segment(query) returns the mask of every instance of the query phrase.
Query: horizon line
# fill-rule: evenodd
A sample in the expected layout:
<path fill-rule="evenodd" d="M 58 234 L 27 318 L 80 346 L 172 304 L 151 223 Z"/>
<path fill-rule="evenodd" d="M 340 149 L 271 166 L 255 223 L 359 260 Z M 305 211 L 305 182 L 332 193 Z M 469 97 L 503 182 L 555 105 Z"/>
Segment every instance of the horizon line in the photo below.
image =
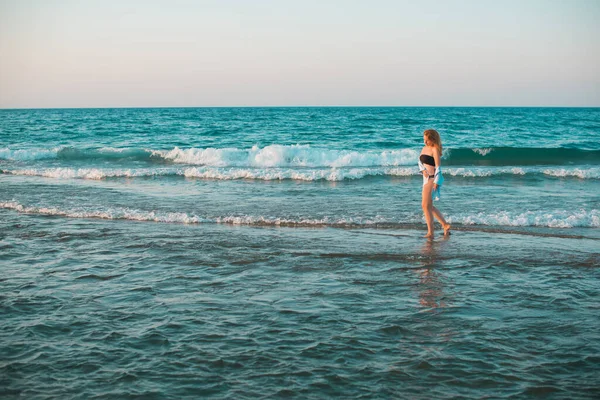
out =
<path fill-rule="evenodd" d="M 72 107 L 0 107 L 1 111 L 16 110 L 73 110 L 78 109 L 82 110 L 103 109 L 196 109 L 206 108 L 204 109 L 227 108 L 282 108 L 546 108 L 550 109 L 569 108 L 600 108 L 600 105 L 590 106 L 584 106 L 580 105 L 576 106 L 535 105 L 519 106 L 521 105 L 457 105 L 453 106 L 447 105 L 439 105 L 435 106 L 427 105 L 262 105 L 258 106 L 248 105 L 234 105 L 230 106 L 104 106 L 92 107 L 84 106 L 80 107 L 76 106 Z"/>

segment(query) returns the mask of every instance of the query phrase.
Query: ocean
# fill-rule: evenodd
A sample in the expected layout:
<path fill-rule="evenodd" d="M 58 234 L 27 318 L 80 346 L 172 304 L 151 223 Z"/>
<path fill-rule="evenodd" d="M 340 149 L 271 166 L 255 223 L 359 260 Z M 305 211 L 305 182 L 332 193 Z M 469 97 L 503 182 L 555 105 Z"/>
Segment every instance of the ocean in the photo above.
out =
<path fill-rule="evenodd" d="M 599 398 L 600 390 L 600 108 L 295 107 L 288 108 L 0 109 L 0 397 L 33 399 L 328 398 L 479 398 L 534 397 L 574 399 Z M 421 209 L 421 177 L 416 166 L 424 129 L 437 129 L 442 137 L 444 182 L 441 199 L 435 203 L 453 226 L 452 235 L 444 237 L 438 224 L 434 241 L 424 239 L 426 228 Z"/>

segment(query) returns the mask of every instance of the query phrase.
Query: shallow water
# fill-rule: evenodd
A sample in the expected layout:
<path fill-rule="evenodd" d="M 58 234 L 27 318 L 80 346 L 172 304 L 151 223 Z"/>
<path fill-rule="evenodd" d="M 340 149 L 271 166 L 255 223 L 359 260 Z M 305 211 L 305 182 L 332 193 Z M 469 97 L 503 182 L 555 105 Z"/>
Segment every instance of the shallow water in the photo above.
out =
<path fill-rule="evenodd" d="M 597 176 L 600 129 L 598 109 L 432 109 L 272 109 L 28 110 L 0 111 L 0 310 L 0 393 L 3 398 L 154 398 L 361 397 L 398 398 L 509 397 L 595 398 L 600 391 L 600 306 L 600 180 Z M 420 180 L 415 165 L 423 128 L 440 127 L 448 152 L 443 161 L 446 178 L 439 207 L 454 225 L 453 235 L 424 241 L 424 225 L 420 211 Z M 531 144 L 532 135 L 540 137 L 530 158 L 521 149 Z M 552 149 L 549 162 L 542 148 Z"/>
<path fill-rule="evenodd" d="M 301 397 L 465 397 L 553 394 L 561 398 L 590 398 L 597 394 L 600 346 L 598 323 L 600 284 L 598 238 L 545 237 L 493 232 L 457 232 L 447 240 L 423 241 L 415 230 L 318 229 L 239 227 L 216 225 L 167 225 L 126 221 L 79 220 L 2 212 L 3 251 L 2 327 L 5 394 L 35 397 L 206 397 L 249 398 L 291 395 Z"/>

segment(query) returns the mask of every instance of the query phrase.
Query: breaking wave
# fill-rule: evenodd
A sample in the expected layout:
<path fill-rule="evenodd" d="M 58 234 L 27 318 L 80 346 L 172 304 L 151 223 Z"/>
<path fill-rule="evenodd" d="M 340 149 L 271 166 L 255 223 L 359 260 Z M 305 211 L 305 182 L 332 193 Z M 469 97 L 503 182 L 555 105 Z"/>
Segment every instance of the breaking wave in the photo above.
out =
<path fill-rule="evenodd" d="M 209 166 L 220 167 L 311 167 L 394 166 L 414 164 L 418 155 L 417 150 L 411 149 L 389 150 L 377 152 L 366 152 L 313 148 L 308 145 L 275 145 L 262 147 L 254 146 L 249 149 L 227 148 L 193 148 L 183 149 L 176 147 L 170 150 L 99 148 L 101 149 L 79 149 L 72 147 L 66 147 L 51 149 L 11 150 L 7 148 L 0 149 L 0 159 L 21 161 L 44 160 L 48 159 L 75 160 L 128 160 Z"/>
<path fill-rule="evenodd" d="M 182 164 L 217 167 L 280 168 L 288 167 L 321 168 L 366 167 L 393 167 L 415 165 L 420 149 L 409 148 L 394 150 L 372 151 L 342 150 L 312 147 L 308 145 L 282 145 L 274 144 L 263 147 L 255 146 L 249 149 L 229 148 L 174 148 L 169 150 L 128 148 L 111 148 L 83 149 L 72 147 L 59 147 L 52 149 L 0 149 L 0 160 L 31 161 L 56 159 L 58 160 L 141 161 L 152 163 Z M 565 148 L 521 148 L 500 147 L 496 148 L 470 148 L 447 149 L 444 154 L 443 161 L 444 166 L 514 166 L 590 164 L 600 164 L 600 151 Z"/>

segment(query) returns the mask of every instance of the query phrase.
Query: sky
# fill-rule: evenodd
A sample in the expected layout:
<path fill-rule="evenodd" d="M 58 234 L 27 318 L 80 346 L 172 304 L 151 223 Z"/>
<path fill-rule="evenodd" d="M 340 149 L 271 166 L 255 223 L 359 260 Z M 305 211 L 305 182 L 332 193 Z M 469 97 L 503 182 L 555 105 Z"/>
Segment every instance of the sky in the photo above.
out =
<path fill-rule="evenodd" d="M 600 106 L 600 0 L 410 0 L 217 0 L 213 1 L 55 0 L 0 0 L 0 108 L 110 107 L 315 106 Z"/>

